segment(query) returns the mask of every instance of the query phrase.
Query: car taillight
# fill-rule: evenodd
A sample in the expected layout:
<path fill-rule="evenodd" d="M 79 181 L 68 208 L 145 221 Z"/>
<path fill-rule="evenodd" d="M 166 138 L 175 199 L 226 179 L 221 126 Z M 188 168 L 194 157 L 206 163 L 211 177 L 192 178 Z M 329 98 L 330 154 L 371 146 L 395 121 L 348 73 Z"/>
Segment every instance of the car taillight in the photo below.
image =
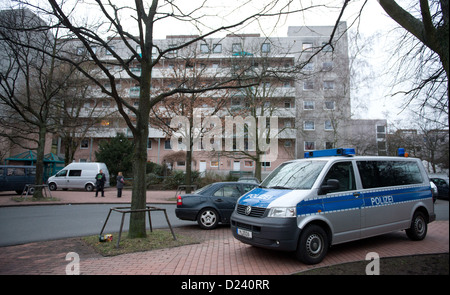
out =
<path fill-rule="evenodd" d="M 177 206 L 181 206 L 183 203 L 182 204 L 182 199 L 180 195 L 178 195 L 177 198 Z"/>

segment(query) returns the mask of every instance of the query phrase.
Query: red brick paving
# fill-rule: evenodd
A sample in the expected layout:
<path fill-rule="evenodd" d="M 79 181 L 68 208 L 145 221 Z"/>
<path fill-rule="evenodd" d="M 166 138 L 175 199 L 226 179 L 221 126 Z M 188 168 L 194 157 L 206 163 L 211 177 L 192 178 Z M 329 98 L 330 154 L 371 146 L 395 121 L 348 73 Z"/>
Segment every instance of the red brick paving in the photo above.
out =
<path fill-rule="evenodd" d="M 65 259 L 67 253 L 80 251 L 80 274 L 85 275 L 258 275 L 286 275 L 318 267 L 355 261 L 364 260 L 368 252 L 376 252 L 382 257 L 390 257 L 421 254 L 449 253 L 449 221 L 437 221 L 430 224 L 428 234 L 425 240 L 417 242 L 411 241 L 407 238 L 404 232 L 397 232 L 377 237 L 335 246 L 331 249 L 322 263 L 314 266 L 308 266 L 296 261 L 292 254 L 262 249 L 243 244 L 232 237 L 229 227 L 221 227 L 212 231 L 204 231 L 205 241 L 199 244 L 189 245 L 173 248 L 127 254 L 111 257 L 103 257 L 87 251 L 79 246 L 73 248 L 70 240 L 51 241 L 14 246 L 0 248 L 0 274 L 65 274 L 68 263 Z M 182 227 L 176 230 L 183 232 Z"/>
<path fill-rule="evenodd" d="M 94 253 L 75 238 L 62 240 L 41 242 L 0 248 L 0 274 L 28 274 L 32 275 L 49 274 L 66 274 L 66 266 L 71 262 L 64 260 L 68 252 L 78 252 L 80 259 L 80 275 L 106 275 L 110 274 L 143 275 L 256 275 L 282 275 L 295 273 L 312 268 L 363 260 L 369 252 L 377 252 L 380 257 L 390 257 L 421 254 L 449 253 L 449 221 L 435 221 L 429 225 L 428 233 L 426 239 L 418 242 L 410 241 L 404 232 L 396 232 L 377 237 L 335 246 L 330 249 L 323 262 L 314 266 L 308 266 L 296 261 L 292 254 L 262 249 L 243 244 L 233 238 L 227 225 L 211 231 L 201 231 L 203 243 L 174 248 L 127 254 L 111 257 L 103 257 Z M 129 203 L 131 198 L 131 191 L 124 191 L 122 199 L 116 199 L 115 190 L 111 188 L 106 191 L 106 198 L 94 198 L 94 193 L 79 191 L 56 191 L 51 194 L 58 199 L 55 204 L 74 203 L 114 203 L 118 202 Z M 148 191 L 147 196 L 148 203 L 174 203 L 175 191 Z M 18 203 L 10 198 L 14 195 L 3 192 L 0 195 L 0 206 L 37 204 L 29 200 Z M 184 233 L 185 228 L 177 228 L 176 232 Z"/>

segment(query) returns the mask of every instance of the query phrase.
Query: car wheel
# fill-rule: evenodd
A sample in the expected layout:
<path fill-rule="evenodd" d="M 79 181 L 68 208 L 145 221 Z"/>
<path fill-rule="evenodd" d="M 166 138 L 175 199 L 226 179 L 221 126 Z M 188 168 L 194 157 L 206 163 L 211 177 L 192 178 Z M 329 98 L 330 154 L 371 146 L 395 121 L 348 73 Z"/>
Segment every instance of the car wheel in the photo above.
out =
<path fill-rule="evenodd" d="M 48 186 L 51 191 L 55 191 L 57 189 L 57 185 L 54 183 L 50 183 Z"/>
<path fill-rule="evenodd" d="M 89 192 L 93 191 L 94 190 L 94 186 L 91 184 L 89 183 L 85 185 L 85 190 Z"/>
<path fill-rule="evenodd" d="M 219 216 L 216 210 L 209 208 L 203 208 L 198 215 L 197 220 L 198 223 L 201 228 L 206 229 L 213 229 L 217 227 L 219 220 Z"/>
<path fill-rule="evenodd" d="M 326 233 L 324 229 L 317 225 L 309 225 L 302 230 L 300 237 L 298 246 L 296 251 L 296 255 L 298 259 L 302 262 L 306 264 L 316 264 L 321 262 L 327 253 L 328 249 L 328 238 Z"/>
<path fill-rule="evenodd" d="M 416 241 L 423 240 L 425 237 L 427 233 L 427 222 L 425 216 L 422 212 L 418 211 L 414 214 L 411 224 L 411 227 L 408 229 L 406 231 L 407 236 L 412 240 Z"/>

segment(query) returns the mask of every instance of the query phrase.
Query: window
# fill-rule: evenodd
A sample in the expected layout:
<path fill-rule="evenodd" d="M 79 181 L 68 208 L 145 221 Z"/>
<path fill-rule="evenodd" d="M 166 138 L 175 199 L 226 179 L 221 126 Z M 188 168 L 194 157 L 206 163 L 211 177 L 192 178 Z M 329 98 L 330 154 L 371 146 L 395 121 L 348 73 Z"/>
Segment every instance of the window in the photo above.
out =
<path fill-rule="evenodd" d="M 325 149 L 331 149 L 335 148 L 334 143 L 332 142 L 325 142 Z"/>
<path fill-rule="evenodd" d="M 169 140 L 165 140 L 164 145 L 164 149 L 166 150 L 170 150 L 172 149 L 171 146 L 170 138 Z"/>
<path fill-rule="evenodd" d="M 326 120 L 324 124 L 324 129 L 327 130 L 333 130 L 333 128 L 332 121 L 330 120 Z"/>
<path fill-rule="evenodd" d="M 385 126 L 383 125 L 377 125 L 377 133 L 385 133 Z"/>
<path fill-rule="evenodd" d="M 243 187 L 244 193 L 246 193 L 250 191 L 256 187 L 255 185 L 247 184 L 243 184 L 242 187 Z"/>
<path fill-rule="evenodd" d="M 214 44 L 213 49 L 213 53 L 222 53 L 222 45 L 220 44 Z"/>
<path fill-rule="evenodd" d="M 331 71 L 333 68 L 333 62 L 324 62 L 323 65 L 323 71 Z"/>
<path fill-rule="evenodd" d="M 77 55 L 84 55 L 85 52 L 84 47 L 78 47 L 77 50 Z"/>
<path fill-rule="evenodd" d="M 314 121 L 304 121 L 304 130 L 315 130 L 315 125 Z"/>
<path fill-rule="evenodd" d="M 67 175 L 67 170 L 63 170 L 59 171 L 56 175 L 56 177 L 63 177 Z"/>
<path fill-rule="evenodd" d="M 106 49 L 106 55 L 112 55 L 112 53 L 115 49 L 115 47 L 113 46 L 109 46 L 110 49 Z"/>
<path fill-rule="evenodd" d="M 334 101 L 325 101 L 325 110 L 334 110 L 335 106 L 335 105 Z"/>
<path fill-rule="evenodd" d="M 151 138 L 148 138 L 147 145 L 147 149 L 152 149 L 152 142 Z"/>
<path fill-rule="evenodd" d="M 306 151 L 310 151 L 315 150 L 315 142 L 309 141 L 305 141 L 304 144 L 304 150 Z"/>
<path fill-rule="evenodd" d="M 303 90 L 313 90 L 314 88 L 314 81 L 310 80 L 306 80 L 308 81 L 304 81 L 303 88 Z"/>
<path fill-rule="evenodd" d="M 314 71 L 314 63 L 312 62 L 310 62 L 304 66 L 303 69 L 303 70 L 308 71 Z"/>
<path fill-rule="evenodd" d="M 357 166 L 360 174 L 362 183 L 364 189 L 371 188 L 393 186 L 414 184 L 418 184 L 423 182 L 422 176 L 419 168 L 416 162 L 408 161 L 357 161 Z"/>
<path fill-rule="evenodd" d="M 88 149 L 89 147 L 89 139 L 84 139 L 81 141 L 80 148 L 83 149 Z"/>
<path fill-rule="evenodd" d="M 332 52 L 333 50 L 332 46 L 326 42 L 322 42 L 322 47 L 323 47 L 322 51 L 325 52 Z"/>
<path fill-rule="evenodd" d="M 311 42 L 304 42 L 302 45 L 302 49 L 303 51 L 312 52 L 313 47 L 313 43 Z"/>
<path fill-rule="evenodd" d="M 69 176 L 76 177 L 82 176 L 81 175 L 81 170 L 70 170 L 69 172 Z"/>
<path fill-rule="evenodd" d="M 241 194 L 240 190 L 239 189 L 236 185 L 227 185 L 225 186 L 224 186 L 215 192 L 213 195 L 217 197 L 227 197 L 238 198 Z"/>
<path fill-rule="evenodd" d="M 270 43 L 263 43 L 261 47 L 262 54 L 263 53 L 269 53 L 270 51 Z"/>
<path fill-rule="evenodd" d="M 355 178 L 353 169 L 352 162 L 340 162 L 334 164 L 330 169 L 324 179 L 321 185 L 325 185 L 329 179 L 334 179 L 338 180 L 340 185 L 338 189 L 331 191 L 327 192 L 336 192 L 354 190 L 356 189 Z"/>
<path fill-rule="evenodd" d="M 334 88 L 334 81 L 324 81 L 323 86 L 325 91 L 326 90 L 333 90 Z"/>
<path fill-rule="evenodd" d="M 209 48 L 207 44 L 201 44 L 200 47 L 200 52 L 203 53 L 209 53 Z"/>
<path fill-rule="evenodd" d="M 210 167 L 218 167 L 219 166 L 219 162 L 217 161 L 210 161 Z"/>
<path fill-rule="evenodd" d="M 266 187 L 279 186 L 296 189 L 310 189 L 313 185 L 326 163 L 326 161 L 303 161 L 301 162 L 290 162 L 284 163 L 279 166 L 262 182 L 262 186 Z"/>
<path fill-rule="evenodd" d="M 233 43 L 232 46 L 232 51 L 233 53 L 237 53 L 242 52 L 242 45 L 239 43 Z"/>
<path fill-rule="evenodd" d="M 304 110 L 314 110 L 315 108 L 315 102 L 313 101 L 304 101 Z"/>
<path fill-rule="evenodd" d="M 245 160 L 244 163 L 244 167 L 252 168 L 254 163 L 253 161 L 249 160 Z"/>

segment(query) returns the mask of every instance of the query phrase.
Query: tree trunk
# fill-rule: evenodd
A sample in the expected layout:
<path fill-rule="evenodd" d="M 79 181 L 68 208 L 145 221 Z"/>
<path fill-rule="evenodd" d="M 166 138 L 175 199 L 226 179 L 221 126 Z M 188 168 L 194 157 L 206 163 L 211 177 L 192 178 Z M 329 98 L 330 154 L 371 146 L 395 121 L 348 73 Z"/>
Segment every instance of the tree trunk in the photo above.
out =
<path fill-rule="evenodd" d="M 44 166 L 45 146 L 45 142 L 47 130 L 47 129 L 44 123 L 43 125 L 39 126 L 39 131 L 38 146 L 36 152 L 36 168 L 35 185 L 42 185 L 44 181 Z M 33 198 L 39 199 L 43 198 L 42 189 L 41 187 L 36 187 L 33 194 Z"/>
<path fill-rule="evenodd" d="M 133 187 L 131 205 L 132 210 L 146 208 L 146 175 L 147 149 L 149 121 L 150 99 L 151 77 L 151 68 L 144 63 L 143 64 L 141 74 L 141 78 L 139 104 L 139 109 L 136 115 L 136 126 L 132 129 L 133 133 L 134 141 L 133 168 Z M 147 212 L 139 212 L 135 213 L 131 213 L 128 238 L 137 238 L 146 237 L 145 214 Z"/>
<path fill-rule="evenodd" d="M 146 171 L 147 147 L 148 127 L 147 131 L 143 130 L 139 133 L 139 137 L 134 139 L 135 146 L 133 160 L 133 186 L 131 204 L 131 210 L 141 209 L 145 209 L 146 205 Z M 141 238 L 146 237 L 145 212 L 137 212 L 130 215 L 129 231 L 128 238 Z"/>

